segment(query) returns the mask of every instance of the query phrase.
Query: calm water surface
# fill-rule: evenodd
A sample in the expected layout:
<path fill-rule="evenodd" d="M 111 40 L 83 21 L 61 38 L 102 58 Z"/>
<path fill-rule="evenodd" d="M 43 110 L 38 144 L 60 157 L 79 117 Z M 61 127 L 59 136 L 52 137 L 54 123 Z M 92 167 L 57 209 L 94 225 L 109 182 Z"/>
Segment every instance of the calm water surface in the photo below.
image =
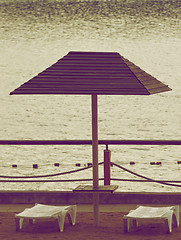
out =
<path fill-rule="evenodd" d="M 1 109 L 0 114 L 0 138 L 5 140 L 14 139 L 30 139 L 34 140 L 41 139 L 91 139 L 91 117 L 90 96 L 9 96 L 10 92 L 29 79 L 52 64 L 72 50 L 83 51 L 116 51 L 140 67 L 171 87 L 173 91 L 151 96 L 99 96 L 99 139 L 180 139 L 181 133 L 180 114 L 181 98 L 181 86 L 180 82 L 181 70 L 180 66 L 181 56 L 181 1 L 124 0 L 110 1 L 102 1 L 20 0 L 0 0 L 0 98 Z M 91 146 L 0 146 L 0 175 L 28 175 L 51 174 L 76 169 L 75 163 L 79 163 L 83 166 L 91 161 Z M 109 146 L 112 153 L 112 161 L 138 173 L 154 179 L 181 180 L 181 168 L 176 162 L 180 160 L 180 146 Z M 0 183 L 0 190 L 16 189 L 53 190 L 63 190 L 72 189 L 80 183 L 17 183 Z M 135 183 L 123 182 L 117 182 L 120 186 L 119 191 L 180 191 L 180 189 L 151 183 L 147 184 L 139 183 L 135 187 Z M 92 173 L 90 169 L 80 173 L 62 176 L 57 179 L 83 178 L 92 178 Z M 112 172 L 112 177 L 121 178 L 134 178 L 131 175 L 113 167 Z M 99 161 L 103 161 L 103 154 L 104 146 L 99 146 Z M 159 162 L 163 164 L 151 166 L 149 162 Z M 37 170 L 31 167 L 36 163 L 40 166 Z M 100 166 L 100 177 L 103 177 L 103 168 Z M 56 162 L 60 163 L 60 167 L 53 167 Z M 130 161 L 134 161 L 136 165 L 130 166 Z M 12 168 L 12 164 L 17 164 L 18 168 Z"/>

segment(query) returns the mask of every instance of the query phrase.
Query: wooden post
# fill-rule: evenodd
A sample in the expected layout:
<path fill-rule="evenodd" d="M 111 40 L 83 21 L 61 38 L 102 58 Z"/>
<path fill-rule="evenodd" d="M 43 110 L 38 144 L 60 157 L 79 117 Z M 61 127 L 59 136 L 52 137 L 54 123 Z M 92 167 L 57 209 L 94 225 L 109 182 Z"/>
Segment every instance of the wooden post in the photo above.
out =
<path fill-rule="evenodd" d="M 98 190 L 99 189 L 99 185 L 98 166 L 98 120 L 97 101 L 97 94 L 92 94 L 92 149 L 93 167 L 93 188 L 94 190 Z M 99 193 L 93 193 L 93 198 L 94 216 L 94 222 L 95 226 L 98 226 L 99 220 Z"/>
<path fill-rule="evenodd" d="M 97 96 L 98 95 L 94 94 L 92 96 L 92 148 L 93 166 L 93 187 L 94 189 L 98 189 L 98 178 L 99 180 L 98 173 L 98 122 L 97 105 Z"/>
<path fill-rule="evenodd" d="M 110 165 L 111 151 L 107 149 L 109 148 L 106 146 L 106 150 L 104 150 L 104 185 L 110 185 Z"/>

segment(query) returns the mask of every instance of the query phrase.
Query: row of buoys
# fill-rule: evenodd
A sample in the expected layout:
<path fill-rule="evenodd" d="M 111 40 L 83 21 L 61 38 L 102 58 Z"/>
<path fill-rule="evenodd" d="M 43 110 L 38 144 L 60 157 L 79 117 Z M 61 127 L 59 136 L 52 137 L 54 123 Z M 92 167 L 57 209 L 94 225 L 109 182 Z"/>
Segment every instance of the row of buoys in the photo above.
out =
<path fill-rule="evenodd" d="M 34 164 L 31 166 L 35 169 L 39 168 L 38 167 L 38 164 Z M 61 165 L 58 163 L 54 163 L 55 168 L 56 167 L 59 167 Z M 17 164 L 13 164 L 12 167 L 13 168 L 17 168 L 19 166 Z"/>
<path fill-rule="evenodd" d="M 162 162 L 150 162 L 150 165 L 162 165 Z M 135 165 L 135 162 L 131 161 L 130 164 L 131 165 Z"/>
<path fill-rule="evenodd" d="M 150 162 L 150 165 L 162 165 L 162 162 L 158 161 L 160 162 Z M 131 165 L 135 165 L 135 162 L 131 161 L 130 164 Z M 177 164 L 181 164 L 181 161 L 177 161 Z"/>
<path fill-rule="evenodd" d="M 13 164 L 12 166 L 13 168 L 17 168 L 17 164 Z"/>
<path fill-rule="evenodd" d="M 162 162 L 150 162 L 150 165 L 162 165 Z"/>
<path fill-rule="evenodd" d="M 162 165 L 162 162 L 160 161 L 158 162 L 150 162 L 150 165 Z M 130 165 L 134 165 L 136 163 L 132 161 L 131 160 Z M 177 164 L 181 164 L 181 161 L 177 161 Z"/>
<path fill-rule="evenodd" d="M 92 166 L 92 163 L 80 164 L 82 163 L 77 163 L 74 165 L 78 167 L 85 166 L 83 167 L 88 167 Z M 38 168 L 38 164 L 33 164 L 33 166 L 32 164 L 33 168 L 37 169 Z M 56 167 L 59 167 L 61 165 L 58 163 L 54 163 L 55 168 Z M 13 168 L 17 168 L 19 166 L 17 164 L 13 164 L 12 166 Z"/>
<path fill-rule="evenodd" d="M 92 163 L 80 164 L 82 163 L 76 163 L 75 166 L 80 167 L 91 167 L 92 165 Z M 111 162 L 110 166 L 112 167 L 113 165 Z"/>
<path fill-rule="evenodd" d="M 92 165 L 92 163 L 80 164 L 82 163 L 76 163 L 75 166 L 78 167 L 82 167 L 80 166 L 87 167 L 91 167 Z"/>
<path fill-rule="evenodd" d="M 77 167 L 81 167 L 81 166 L 85 167 L 89 167 L 92 166 L 92 163 L 80 164 L 82 163 L 76 163 L 75 166 Z M 150 162 L 150 165 L 162 165 L 162 162 Z M 36 169 L 38 168 L 38 164 L 33 164 L 33 168 Z M 130 164 L 131 165 L 135 165 L 136 163 L 134 161 L 130 161 L 129 165 Z M 61 165 L 58 163 L 54 163 L 55 168 L 56 167 L 58 167 Z M 17 168 L 18 166 L 17 164 L 13 164 L 12 166 L 13 168 Z M 181 161 L 177 161 L 177 164 L 181 164 Z M 112 166 L 113 166 L 112 162 L 111 165 Z"/>
<path fill-rule="evenodd" d="M 150 162 L 150 165 L 162 165 L 162 162 Z M 135 165 L 136 164 L 133 160 L 132 162 L 131 160 L 130 165 Z"/>
<path fill-rule="evenodd" d="M 135 165 L 135 162 L 131 161 L 130 164 L 131 165 Z"/>

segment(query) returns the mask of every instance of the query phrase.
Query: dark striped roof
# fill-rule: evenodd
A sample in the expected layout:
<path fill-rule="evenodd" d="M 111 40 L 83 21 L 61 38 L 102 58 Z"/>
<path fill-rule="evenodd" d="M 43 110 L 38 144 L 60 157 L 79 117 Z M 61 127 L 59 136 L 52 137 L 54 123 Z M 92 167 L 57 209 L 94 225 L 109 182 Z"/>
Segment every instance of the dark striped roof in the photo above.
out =
<path fill-rule="evenodd" d="M 167 91 L 171 90 L 168 86 L 159 81 L 123 57 L 119 53 L 113 52 L 69 52 L 68 54 L 30 80 L 19 87 L 9 94 L 92 94 L 115 95 L 148 95 Z"/>

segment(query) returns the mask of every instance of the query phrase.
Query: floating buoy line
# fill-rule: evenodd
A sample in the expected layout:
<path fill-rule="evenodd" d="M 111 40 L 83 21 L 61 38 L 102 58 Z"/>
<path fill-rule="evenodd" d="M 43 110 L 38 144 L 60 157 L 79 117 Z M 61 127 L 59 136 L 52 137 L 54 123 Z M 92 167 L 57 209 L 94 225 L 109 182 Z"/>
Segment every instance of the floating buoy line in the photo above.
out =
<path fill-rule="evenodd" d="M 38 169 L 40 167 L 59 167 L 63 166 L 59 163 L 56 163 L 52 164 L 43 164 L 39 165 L 39 164 L 26 165 L 12 164 L 11 167 L 14 168 L 31 168 Z M 87 167 L 92 166 L 92 163 L 75 163 L 75 166 L 78 167 Z M 151 165 L 161 165 L 164 164 L 160 161 L 155 162 L 151 161 L 150 164 Z M 129 165 L 135 165 L 136 163 L 135 161 L 131 161 L 130 160 Z M 180 163 L 181 165 L 181 161 L 177 161 L 178 166 Z M 0 167 L 7 168 L 5 167 L 10 167 L 9 165 L 7 166 L 2 166 Z M 113 165 L 111 162 L 110 166 L 112 167 Z"/>
<path fill-rule="evenodd" d="M 26 165 L 12 164 L 11 166 L 13 168 L 20 168 L 18 167 L 23 168 L 31 168 L 38 169 L 40 167 L 54 167 L 52 166 L 56 167 L 60 167 L 63 166 L 59 163 L 54 163 L 53 165 L 51 164 L 43 164 L 39 165 L 39 164 Z M 78 167 L 84 166 L 84 167 L 88 166 L 92 166 L 92 163 L 86 163 L 82 164 L 80 163 L 76 163 L 75 166 Z M 5 166 L 1 166 L 1 168 L 11 167 L 9 166 L 9 165 Z"/>
<path fill-rule="evenodd" d="M 51 164 L 42 164 L 40 165 L 36 163 L 35 163 L 31 165 L 29 165 L 15 164 L 3 166 L 0 167 L 3 168 L 9 168 L 11 166 L 13 168 L 39 168 L 39 166 L 48 167 L 52 166 L 57 167 L 61 166 L 61 164 L 59 163 L 54 163 L 53 165 Z"/>
<path fill-rule="evenodd" d="M 4 178 L 7 180 L 0 180 L 0 182 L 63 182 L 88 181 L 92 181 L 92 179 L 70 179 L 64 180 L 66 179 L 42 180 L 30 180 L 32 178 L 43 178 L 59 176 L 63 175 L 70 174 L 86 170 L 93 167 L 91 166 L 93 165 L 89 166 L 88 166 L 74 170 L 54 174 L 27 176 L 14 176 L 0 175 L 0 178 Z M 175 187 L 181 187 L 181 185 L 175 183 L 181 183 L 181 181 L 160 180 L 156 180 L 142 175 L 132 171 L 124 167 L 119 165 L 112 162 L 111 161 L 111 165 L 119 168 L 137 177 L 142 178 L 141 180 L 133 179 L 128 179 L 112 178 L 109 180 L 121 181 L 140 182 L 152 182 L 164 185 Z M 102 162 L 98 164 L 103 166 L 104 162 Z M 104 180 L 104 178 L 100 178 L 99 180 Z M 18 179 L 24 179 L 22 180 L 16 180 Z M 12 179 L 14 180 L 9 180 Z M 25 180 L 26 179 L 27 179 L 29 180 Z"/>

